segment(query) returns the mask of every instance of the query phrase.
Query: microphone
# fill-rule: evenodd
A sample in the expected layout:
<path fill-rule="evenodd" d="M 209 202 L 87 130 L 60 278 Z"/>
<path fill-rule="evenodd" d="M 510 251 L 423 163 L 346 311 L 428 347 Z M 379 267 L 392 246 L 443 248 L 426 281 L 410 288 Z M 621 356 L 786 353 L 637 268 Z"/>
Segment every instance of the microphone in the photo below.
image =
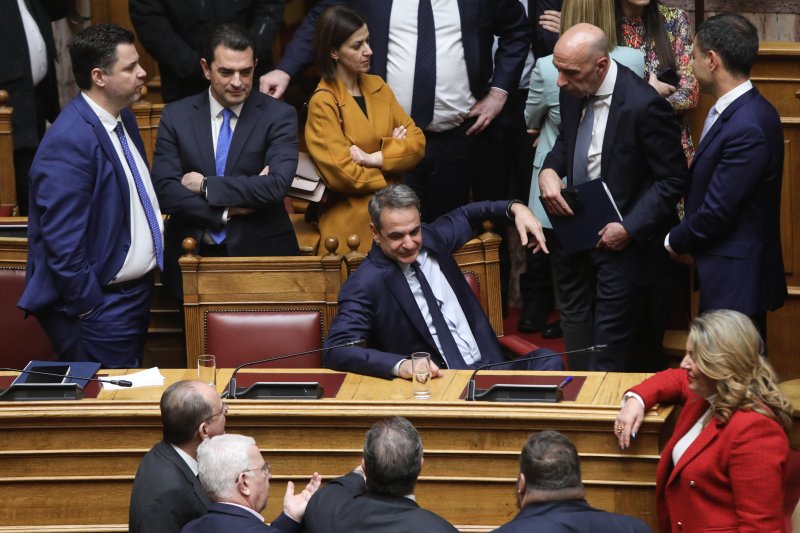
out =
<path fill-rule="evenodd" d="M 243 368 L 260 364 L 292 358 L 321 351 L 352 346 L 362 343 L 364 339 L 358 339 L 328 347 L 322 347 L 304 351 L 284 355 L 261 359 L 244 363 L 235 368 L 229 381 L 228 392 L 227 399 L 237 399 L 236 380 L 237 373 Z"/>
<path fill-rule="evenodd" d="M 127 380 L 119 380 L 89 377 L 83 377 L 71 375 L 53 373 L 21 369 L 7 368 L 0 368 L 0 371 L 9 371 L 21 373 L 33 374 L 66 378 L 70 378 L 79 380 L 94 381 L 102 383 L 107 383 L 123 387 L 132 387 L 132 382 Z"/>
<path fill-rule="evenodd" d="M 580 353 L 600 351 L 606 349 L 608 345 L 593 345 L 585 348 L 544 355 L 531 356 L 520 358 L 510 361 L 495 362 L 482 365 L 475 369 L 470 377 L 467 390 L 466 401 L 476 401 L 476 382 L 475 378 L 477 373 L 481 370 L 493 367 L 548 358 L 564 355 L 570 355 Z M 559 387 L 552 386 L 557 390 Z M 534 387 L 530 385 L 525 387 Z"/>

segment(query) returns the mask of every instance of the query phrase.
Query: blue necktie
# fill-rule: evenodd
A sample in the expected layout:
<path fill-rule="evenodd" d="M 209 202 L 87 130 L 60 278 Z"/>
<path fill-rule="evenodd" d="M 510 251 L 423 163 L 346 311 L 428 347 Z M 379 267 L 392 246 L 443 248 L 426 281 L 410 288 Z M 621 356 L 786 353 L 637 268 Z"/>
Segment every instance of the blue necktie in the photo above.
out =
<path fill-rule="evenodd" d="M 699 142 L 702 142 L 708 132 L 715 122 L 716 116 L 718 114 L 715 106 L 712 106 L 709 111 L 705 120 L 704 123 Z"/>
<path fill-rule="evenodd" d="M 427 280 L 420 267 L 419 263 L 415 261 L 410 265 L 419 282 L 428 307 L 441 348 L 443 352 L 442 357 L 448 364 L 449 368 L 466 368 L 466 365 L 460 352 L 450 329 L 439 306 L 439 303 L 434 294 Z"/>
<path fill-rule="evenodd" d="M 232 136 L 232 131 L 230 126 L 230 122 L 235 113 L 229 109 L 225 107 L 222 111 L 223 118 L 223 122 L 220 128 L 218 137 L 215 157 L 216 163 L 216 176 L 224 176 L 226 164 Z M 218 231 L 209 230 L 209 234 L 217 245 L 221 243 L 226 239 L 226 230 L 223 228 Z"/>
<path fill-rule="evenodd" d="M 132 174 L 137 192 L 143 208 L 150 229 L 154 247 L 157 265 L 162 272 L 164 268 L 163 249 L 163 241 L 155 210 L 142 180 L 126 138 L 122 122 L 118 121 L 115 131 L 118 137 L 128 165 Z"/>
<path fill-rule="evenodd" d="M 587 97 L 586 109 L 582 120 L 578 128 L 573 160 L 572 183 L 573 186 L 589 181 L 588 172 L 588 153 L 592 140 L 594 116 L 594 103 L 597 98 L 595 95 Z"/>
<path fill-rule="evenodd" d="M 435 96 L 436 70 L 436 46 L 435 27 L 431 0 L 420 0 L 418 10 L 418 31 L 415 70 L 413 86 L 411 117 L 419 128 L 425 129 L 432 120 Z"/>

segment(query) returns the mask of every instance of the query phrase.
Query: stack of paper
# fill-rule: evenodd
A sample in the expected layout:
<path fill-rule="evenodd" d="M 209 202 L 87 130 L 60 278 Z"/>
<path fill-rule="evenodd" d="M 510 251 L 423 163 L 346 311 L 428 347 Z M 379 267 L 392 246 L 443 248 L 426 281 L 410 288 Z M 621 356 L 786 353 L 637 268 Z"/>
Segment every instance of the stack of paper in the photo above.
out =
<path fill-rule="evenodd" d="M 122 376 L 114 376 L 113 379 L 124 380 L 130 381 L 132 383 L 132 387 L 123 387 L 107 383 L 103 383 L 103 388 L 107 390 L 114 390 L 131 388 L 157 386 L 163 386 L 165 379 L 156 366 L 152 368 L 135 373 Z"/>

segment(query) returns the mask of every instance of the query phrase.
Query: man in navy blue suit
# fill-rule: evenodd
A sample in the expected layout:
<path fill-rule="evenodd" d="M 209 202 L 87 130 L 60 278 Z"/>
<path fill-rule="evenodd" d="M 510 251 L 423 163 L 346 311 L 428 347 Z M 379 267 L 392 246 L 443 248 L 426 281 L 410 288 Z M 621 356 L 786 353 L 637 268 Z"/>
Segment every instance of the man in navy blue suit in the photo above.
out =
<path fill-rule="evenodd" d="M 261 91 L 280 98 L 292 78 L 313 61 L 312 36 L 319 14 L 330 5 L 344 4 L 361 12 L 367 18 L 373 53 L 371 72 L 385 79 L 401 105 L 426 135 L 426 156 L 413 171 L 406 173 L 406 181 L 423 201 L 423 220 L 428 222 L 469 201 L 470 187 L 493 179 L 481 173 L 476 160 L 481 138 L 501 136 L 508 117 L 500 115 L 510 92 L 516 90 L 531 43 L 531 28 L 520 0 L 323 0 L 310 12 L 296 32 L 277 68 L 261 77 Z M 494 36 L 498 38 L 497 52 L 493 51 Z M 497 199 L 475 195 L 477 199 Z M 486 188 L 476 187 L 478 193 Z"/>
<path fill-rule="evenodd" d="M 255 65 L 253 41 L 248 32 L 238 25 L 225 24 L 217 27 L 210 35 L 201 65 L 210 85 L 208 90 L 170 104 L 165 108 L 159 126 L 152 172 L 155 189 L 164 212 L 170 215 L 165 231 L 165 285 L 176 296 L 182 296 L 182 282 L 177 260 L 183 252 L 182 241 L 191 236 L 199 243 L 199 253 L 203 256 L 284 256 L 300 254 L 296 237 L 284 205 L 296 169 L 298 156 L 296 111 L 289 105 L 252 90 Z"/>
<path fill-rule="evenodd" d="M 592 508 L 586 501 L 577 451 L 573 443 L 558 431 L 543 431 L 529 437 L 522 450 L 516 490 L 517 502 L 520 511 L 512 521 L 497 529 L 495 533 L 559 533 L 568 531 L 574 533 L 592 533 L 598 531 L 621 533 L 650 533 L 651 529 L 639 519 Z"/>
<path fill-rule="evenodd" d="M 690 168 L 690 186 L 686 199 L 686 216 L 679 225 L 671 229 L 665 244 L 676 259 L 696 264 L 701 310 L 734 309 L 751 317 L 766 341 L 766 312 L 781 307 L 787 296 L 780 235 L 780 204 L 784 149 L 782 128 L 778 112 L 754 87 L 748 76 L 759 47 L 756 27 L 741 15 L 727 12 L 710 18 L 701 25 L 694 40 L 693 69 L 702 91 L 714 96 L 717 102 L 712 106 Z"/>
<path fill-rule="evenodd" d="M 266 507 L 269 496 L 271 468 L 264 460 L 254 440 L 250 437 L 233 434 L 224 434 L 206 440 L 198 447 L 197 454 L 200 481 L 212 502 L 206 514 L 188 523 L 180 530 L 184 533 L 227 533 L 232 531 L 246 533 L 295 533 L 303 530 L 302 524 L 308 501 L 321 485 L 321 476 L 315 472 L 304 490 L 294 495 L 294 483 L 289 480 L 283 503 L 283 511 L 270 525 L 266 525 L 260 513 Z"/>
<path fill-rule="evenodd" d="M 134 116 L 127 107 L 140 98 L 146 72 L 140 67 L 132 33 L 111 23 L 85 29 L 76 35 L 70 50 L 74 76 L 82 92 L 66 106 L 40 145 L 29 176 L 31 189 L 28 230 L 29 248 L 25 290 L 18 306 L 35 315 L 45 329 L 62 361 L 98 361 L 105 367 L 140 367 L 149 317 L 154 268 L 163 266 L 162 220 L 150 179 L 145 152 Z"/>
<path fill-rule="evenodd" d="M 410 354 L 418 351 L 431 353 L 434 376 L 439 375 L 439 368 L 465 369 L 505 360 L 488 319 L 451 254 L 474 236 L 474 229 L 482 220 L 504 218 L 515 223 L 523 244 L 537 251 L 546 249 L 541 226 L 529 209 L 519 201 L 476 202 L 460 207 L 428 225 L 420 222 L 420 200 L 407 185 L 392 185 L 375 193 L 369 205 L 374 243 L 368 255 L 339 291 L 339 309 L 325 341 L 324 365 L 329 368 L 387 378 L 396 376 L 411 379 Z M 534 361 L 530 369 L 561 370 L 563 366 L 559 356 Z M 330 348 L 357 339 L 366 340 L 369 348 L 355 346 Z M 543 356 L 553 352 L 540 349 Z"/>
<path fill-rule="evenodd" d="M 609 348 L 592 353 L 587 368 L 598 371 L 642 371 L 661 344 L 667 317 L 645 315 L 645 296 L 656 281 L 666 274 L 671 261 L 663 247 L 664 236 L 677 220 L 676 206 L 685 189 L 688 171 L 681 149 L 680 132 L 671 107 L 639 76 L 609 58 L 606 37 L 600 28 L 587 24 L 578 24 L 566 31 L 559 40 L 554 51 L 553 62 L 559 72 L 561 123 L 559 135 L 538 176 L 544 208 L 553 216 L 573 216 L 572 211 L 560 193 L 564 185 L 560 177 L 566 176 L 570 186 L 600 178 L 605 182 L 622 217 L 622 222 L 611 222 L 600 230 L 595 249 L 575 254 L 566 254 L 561 246 L 554 242 L 553 253 L 561 266 L 558 291 L 562 325 L 567 351 L 599 344 Z"/>

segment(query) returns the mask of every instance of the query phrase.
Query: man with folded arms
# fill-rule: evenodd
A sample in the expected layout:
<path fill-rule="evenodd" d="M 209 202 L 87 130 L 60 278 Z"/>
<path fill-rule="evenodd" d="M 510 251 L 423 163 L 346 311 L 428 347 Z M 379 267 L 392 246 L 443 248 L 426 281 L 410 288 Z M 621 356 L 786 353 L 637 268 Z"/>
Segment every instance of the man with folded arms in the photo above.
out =
<path fill-rule="evenodd" d="M 181 531 L 185 533 L 218 533 L 239 532 L 292 533 L 302 531 L 302 523 L 308 501 L 320 486 L 321 476 L 315 472 L 304 490 L 294 495 L 294 483 L 289 480 L 283 503 L 283 512 L 269 525 L 265 524 L 260 512 L 266 507 L 269 495 L 271 468 L 264 460 L 252 437 L 227 433 L 205 441 L 198 447 L 198 460 L 200 480 L 213 503 L 209 507 L 208 513 L 187 524 Z"/>
<path fill-rule="evenodd" d="M 362 462 L 353 472 L 331 481 L 309 500 L 305 521 L 305 532 L 310 533 L 418 533 L 450 533 L 458 531 L 441 517 L 419 506 L 414 495 L 415 486 L 423 463 L 423 448 L 418 432 L 406 418 L 393 417 L 376 422 L 366 434 Z"/>

